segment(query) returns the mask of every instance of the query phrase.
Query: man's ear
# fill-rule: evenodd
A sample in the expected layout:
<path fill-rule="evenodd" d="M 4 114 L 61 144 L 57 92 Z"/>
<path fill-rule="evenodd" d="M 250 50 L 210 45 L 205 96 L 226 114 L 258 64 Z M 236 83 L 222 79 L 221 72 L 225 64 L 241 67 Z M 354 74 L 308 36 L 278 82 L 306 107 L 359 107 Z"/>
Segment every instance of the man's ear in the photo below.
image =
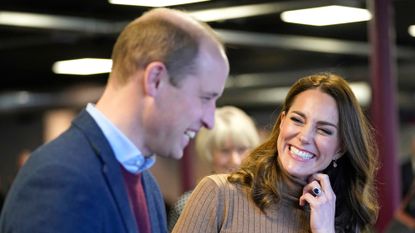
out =
<path fill-rule="evenodd" d="M 154 97 L 157 93 L 160 87 L 160 85 L 163 79 L 167 78 L 167 70 L 164 64 L 160 62 L 152 62 L 146 66 L 144 74 L 144 91 L 146 95 L 149 95 Z"/>

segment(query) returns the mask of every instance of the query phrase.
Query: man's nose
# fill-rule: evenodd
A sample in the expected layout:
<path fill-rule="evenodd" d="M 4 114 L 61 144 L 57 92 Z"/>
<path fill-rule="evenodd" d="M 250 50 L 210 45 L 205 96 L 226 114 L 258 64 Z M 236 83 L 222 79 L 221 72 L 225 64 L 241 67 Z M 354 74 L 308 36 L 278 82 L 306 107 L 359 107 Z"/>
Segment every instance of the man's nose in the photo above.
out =
<path fill-rule="evenodd" d="M 214 127 L 215 119 L 215 114 L 216 104 L 212 104 L 214 105 L 208 107 L 205 111 L 202 118 L 202 123 L 204 127 L 208 129 L 212 129 Z"/>

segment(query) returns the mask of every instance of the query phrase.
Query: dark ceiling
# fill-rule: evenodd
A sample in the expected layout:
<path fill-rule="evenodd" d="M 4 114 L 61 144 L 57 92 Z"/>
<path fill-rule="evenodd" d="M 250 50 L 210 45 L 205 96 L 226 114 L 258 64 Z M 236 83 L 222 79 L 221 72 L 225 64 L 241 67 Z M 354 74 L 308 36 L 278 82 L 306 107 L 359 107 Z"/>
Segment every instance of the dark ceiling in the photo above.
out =
<path fill-rule="evenodd" d="M 230 104 L 242 105 L 246 104 L 259 105 L 275 104 L 272 99 L 261 96 L 262 90 L 290 85 L 297 77 L 316 71 L 334 71 L 343 74 L 351 81 L 362 81 L 369 82 L 369 66 L 370 46 L 368 42 L 368 22 L 363 22 L 321 27 L 296 25 L 285 23 L 280 20 L 280 11 L 315 6 L 336 4 L 366 8 L 366 1 L 294 0 L 276 1 L 218 0 L 184 5 L 177 7 L 191 12 L 201 10 L 234 6 L 267 4 L 271 12 L 254 16 L 209 23 L 225 40 L 231 65 L 231 77 L 228 84 L 228 89 L 223 101 Z M 130 6 L 113 5 L 104 0 L 1 0 L 0 5 L 0 16 L 4 11 L 35 13 L 57 16 L 57 18 L 75 22 L 71 28 L 60 28 L 48 29 L 6 26 L 0 24 L 0 61 L 2 84 L 0 88 L 0 111 L 11 111 L 19 106 L 24 107 L 43 106 L 66 103 L 72 98 L 80 98 L 79 103 L 98 94 L 107 78 L 107 74 L 84 76 L 59 75 L 52 73 L 51 68 L 54 61 L 86 57 L 109 58 L 118 33 L 125 24 L 140 15 L 150 8 Z M 415 0 L 393 0 L 393 5 L 397 50 L 397 75 L 400 104 L 405 108 L 411 108 L 415 89 L 415 38 L 409 35 L 407 26 L 415 24 Z M 87 93 L 85 99 L 78 96 Z M 96 27 L 88 27 L 91 23 Z"/>

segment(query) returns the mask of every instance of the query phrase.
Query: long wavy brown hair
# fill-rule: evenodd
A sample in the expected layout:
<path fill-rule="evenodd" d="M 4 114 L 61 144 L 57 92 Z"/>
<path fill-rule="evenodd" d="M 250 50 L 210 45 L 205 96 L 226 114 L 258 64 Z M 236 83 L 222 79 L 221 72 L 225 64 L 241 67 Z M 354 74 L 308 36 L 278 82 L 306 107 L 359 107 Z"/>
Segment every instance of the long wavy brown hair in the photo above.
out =
<path fill-rule="evenodd" d="M 322 172 L 329 175 L 332 187 L 336 196 L 336 211 L 335 222 L 336 232 L 356 232 L 370 232 L 377 218 L 378 212 L 378 206 L 375 185 L 375 177 L 378 166 L 378 153 L 372 129 L 348 83 L 341 76 L 331 73 L 319 73 L 299 79 L 292 87 L 287 95 L 277 120 L 269 137 L 266 141 L 252 151 L 238 171 L 231 174 L 227 179 L 232 183 L 236 183 L 250 188 L 251 196 L 256 205 L 264 212 L 268 206 L 279 201 L 281 196 L 281 187 L 288 174 L 281 168 L 278 162 L 277 140 L 280 132 L 281 113 L 288 112 L 295 98 L 299 93 L 311 89 L 318 89 L 334 98 L 337 103 L 339 115 L 339 134 L 344 154 L 337 162 L 338 167 L 329 166 Z"/>

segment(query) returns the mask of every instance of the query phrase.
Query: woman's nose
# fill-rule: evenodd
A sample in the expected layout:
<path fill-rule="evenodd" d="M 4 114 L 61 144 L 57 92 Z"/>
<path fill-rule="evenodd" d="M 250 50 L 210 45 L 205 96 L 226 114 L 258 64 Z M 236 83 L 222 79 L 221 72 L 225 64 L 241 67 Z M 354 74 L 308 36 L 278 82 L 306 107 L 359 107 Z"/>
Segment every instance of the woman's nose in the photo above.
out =
<path fill-rule="evenodd" d="M 298 137 L 300 142 L 303 144 L 305 144 L 310 143 L 311 139 L 313 136 L 312 130 L 306 127 L 304 127 L 301 131 Z"/>

